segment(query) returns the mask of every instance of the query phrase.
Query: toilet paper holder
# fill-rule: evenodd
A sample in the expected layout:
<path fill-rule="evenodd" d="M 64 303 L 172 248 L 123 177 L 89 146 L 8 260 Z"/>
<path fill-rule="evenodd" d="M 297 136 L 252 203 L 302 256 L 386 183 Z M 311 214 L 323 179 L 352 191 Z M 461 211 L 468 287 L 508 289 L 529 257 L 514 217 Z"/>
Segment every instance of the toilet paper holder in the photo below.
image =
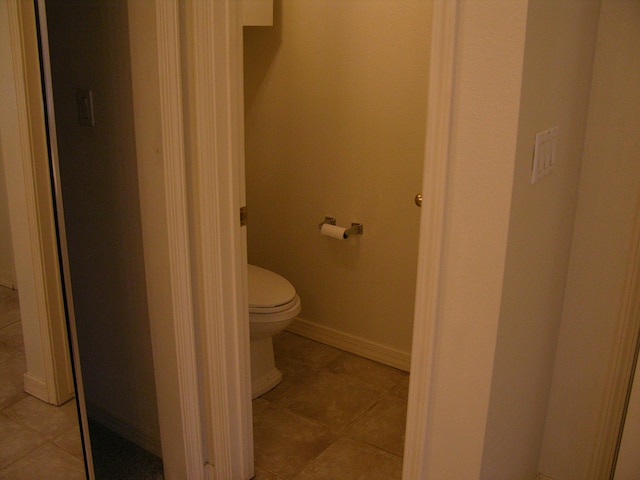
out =
<path fill-rule="evenodd" d="M 355 234 L 356 235 L 363 235 L 363 223 L 351 223 L 351 227 L 344 230 L 343 238 L 346 239 L 350 236 Z M 322 226 L 326 224 L 336 226 L 336 218 L 334 217 L 326 216 L 323 222 L 319 224 L 319 229 L 322 229 Z"/>

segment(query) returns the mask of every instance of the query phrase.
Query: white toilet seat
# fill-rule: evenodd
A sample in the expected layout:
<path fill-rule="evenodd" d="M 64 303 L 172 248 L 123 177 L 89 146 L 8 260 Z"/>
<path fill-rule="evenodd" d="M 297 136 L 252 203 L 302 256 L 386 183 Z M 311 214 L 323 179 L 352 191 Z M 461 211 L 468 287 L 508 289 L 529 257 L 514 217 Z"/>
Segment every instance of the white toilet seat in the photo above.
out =
<path fill-rule="evenodd" d="M 285 304 L 272 307 L 263 307 L 249 306 L 249 310 L 251 321 L 255 320 L 259 322 L 264 321 L 269 321 L 270 317 L 275 319 L 270 321 L 278 321 L 278 318 L 282 318 L 293 315 L 294 316 L 299 313 L 301 306 L 300 296 L 296 295 L 293 300 Z"/>
<path fill-rule="evenodd" d="M 250 308 L 259 309 L 275 309 L 272 311 L 277 311 L 288 308 L 287 305 L 295 300 L 296 294 L 295 288 L 288 280 L 274 272 L 249 264 L 248 267 L 248 299 Z"/>

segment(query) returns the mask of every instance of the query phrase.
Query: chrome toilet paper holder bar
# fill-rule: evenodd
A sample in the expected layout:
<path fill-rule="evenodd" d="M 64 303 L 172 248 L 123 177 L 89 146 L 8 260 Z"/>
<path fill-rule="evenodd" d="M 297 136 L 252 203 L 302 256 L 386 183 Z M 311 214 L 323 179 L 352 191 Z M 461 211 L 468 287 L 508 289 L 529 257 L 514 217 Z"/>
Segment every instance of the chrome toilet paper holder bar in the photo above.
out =
<path fill-rule="evenodd" d="M 345 239 L 354 234 L 359 235 L 363 234 L 363 223 L 355 223 L 351 222 L 351 227 L 345 230 L 344 235 Z M 328 224 L 336 226 L 336 218 L 334 217 L 326 216 L 323 222 L 319 224 L 319 229 L 321 229 L 323 225 Z"/>
<path fill-rule="evenodd" d="M 351 223 L 351 227 L 345 231 L 344 236 L 345 234 L 345 238 L 347 238 L 352 235 L 356 234 L 357 235 L 362 235 L 363 233 L 363 225 L 360 223 Z"/>

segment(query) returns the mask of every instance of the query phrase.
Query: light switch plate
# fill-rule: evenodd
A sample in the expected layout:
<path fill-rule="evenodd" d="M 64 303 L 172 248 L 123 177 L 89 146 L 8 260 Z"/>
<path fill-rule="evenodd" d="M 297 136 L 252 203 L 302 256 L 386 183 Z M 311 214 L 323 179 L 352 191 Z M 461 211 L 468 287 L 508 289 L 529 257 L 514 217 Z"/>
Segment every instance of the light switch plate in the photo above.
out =
<path fill-rule="evenodd" d="M 551 128 L 537 133 L 535 141 L 533 162 L 532 169 L 531 184 L 535 183 L 552 172 L 556 162 L 557 157 L 558 125 Z"/>
<path fill-rule="evenodd" d="M 76 99 L 78 115 L 78 123 L 82 126 L 95 126 L 93 103 L 93 91 L 90 89 L 76 88 Z"/>

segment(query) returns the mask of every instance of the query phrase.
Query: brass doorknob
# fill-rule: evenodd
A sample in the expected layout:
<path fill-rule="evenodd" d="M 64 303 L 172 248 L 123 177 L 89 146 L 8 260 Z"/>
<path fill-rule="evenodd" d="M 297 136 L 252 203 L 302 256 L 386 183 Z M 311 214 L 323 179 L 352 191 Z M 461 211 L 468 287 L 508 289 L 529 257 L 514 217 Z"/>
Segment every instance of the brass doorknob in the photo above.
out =
<path fill-rule="evenodd" d="M 422 196 L 419 192 L 415 197 L 415 204 L 419 207 L 423 206 L 422 205 Z"/>

